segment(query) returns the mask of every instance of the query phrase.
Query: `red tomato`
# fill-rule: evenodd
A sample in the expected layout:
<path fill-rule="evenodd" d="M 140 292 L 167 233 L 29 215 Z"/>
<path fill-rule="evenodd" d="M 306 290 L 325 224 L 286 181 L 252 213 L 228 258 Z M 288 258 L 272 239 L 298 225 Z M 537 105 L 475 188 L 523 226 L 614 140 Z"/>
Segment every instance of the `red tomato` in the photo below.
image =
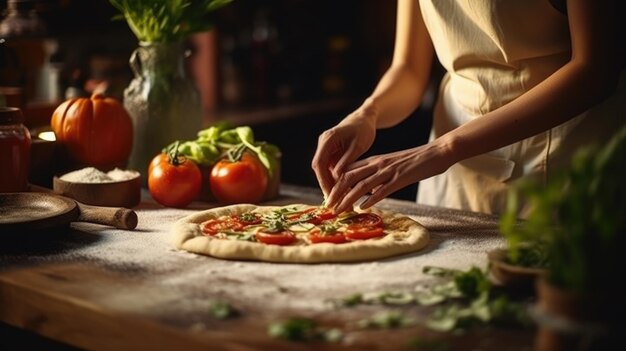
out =
<path fill-rule="evenodd" d="M 384 229 L 380 226 L 366 226 L 356 225 L 347 227 L 345 237 L 350 240 L 365 240 L 384 236 Z"/>
<path fill-rule="evenodd" d="M 298 213 L 289 216 L 289 221 L 296 221 L 306 214 L 313 213 L 313 217 L 305 221 L 307 222 L 316 225 L 320 224 L 324 221 L 332 219 L 338 217 L 331 210 L 324 208 L 310 208 Z"/>
<path fill-rule="evenodd" d="M 371 213 L 361 213 L 342 221 L 349 225 L 357 225 L 369 227 L 374 227 L 381 226 L 382 228 L 383 223 L 381 217 L 375 214 Z"/>
<path fill-rule="evenodd" d="M 313 243 L 331 243 L 338 244 L 348 242 L 344 234 L 340 232 L 337 232 L 322 234 L 320 228 L 313 228 L 309 234 L 309 240 Z"/>
<path fill-rule="evenodd" d="M 164 161 L 167 162 L 168 156 L 166 153 L 162 152 L 153 158 L 150 163 L 148 169 L 148 175 L 151 173 L 153 168 L 160 163 Z"/>
<path fill-rule="evenodd" d="M 176 162 L 171 162 L 168 157 L 163 158 L 160 154 L 154 158 L 160 158 L 160 162 L 153 165 L 148 176 L 148 188 L 153 198 L 159 203 L 165 206 L 182 208 L 186 206 L 194 200 L 200 192 L 202 180 L 201 172 L 199 168 L 194 162 L 183 157 L 178 157 Z"/>
<path fill-rule="evenodd" d="M 316 210 L 315 217 L 314 217 L 310 220 L 308 222 L 313 224 L 318 225 L 324 221 L 336 218 L 338 216 L 332 212 L 332 210 L 324 208 L 320 208 Z"/>
<path fill-rule="evenodd" d="M 236 203 L 255 203 L 259 202 L 267 189 L 268 181 L 268 176 L 265 168 L 256 157 L 245 152 L 239 161 L 231 162 L 225 158 L 221 160 L 213 166 L 209 179 L 211 191 L 217 200 L 223 203 L 233 204 Z"/>
<path fill-rule="evenodd" d="M 256 239 L 261 242 L 266 244 L 279 245 L 289 245 L 297 239 L 295 235 L 292 231 L 284 230 L 283 231 L 272 233 L 260 231 L 256 232 Z"/>
<path fill-rule="evenodd" d="M 213 236 L 224 230 L 235 231 L 239 231 L 243 230 L 243 225 L 237 221 L 233 217 L 226 219 L 212 219 L 208 221 L 203 224 L 202 230 L 204 234 Z"/>
<path fill-rule="evenodd" d="M 247 213 L 237 216 L 233 216 L 233 219 L 239 223 L 243 226 L 256 225 L 262 223 L 262 218 L 259 214 L 253 213 Z"/>

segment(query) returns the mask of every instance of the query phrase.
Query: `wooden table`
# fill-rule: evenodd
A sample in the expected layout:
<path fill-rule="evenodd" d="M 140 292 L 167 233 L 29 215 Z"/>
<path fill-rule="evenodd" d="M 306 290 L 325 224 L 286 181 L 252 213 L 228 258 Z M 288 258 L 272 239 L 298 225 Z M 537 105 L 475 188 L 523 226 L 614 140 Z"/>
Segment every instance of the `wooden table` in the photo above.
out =
<path fill-rule="evenodd" d="M 364 330 L 356 327 L 356 321 L 391 307 L 373 305 L 338 309 L 328 306 L 327 300 L 345 293 L 391 290 L 409 291 L 428 279 L 419 273 L 426 257 L 436 265 L 451 264 L 452 268 L 463 268 L 458 256 L 485 268 L 486 257 L 481 250 L 499 243 L 495 218 L 477 214 L 422 206 L 407 201 L 384 200 L 380 207 L 412 215 L 431 231 L 431 243 L 423 252 L 375 262 L 335 265 L 306 265 L 224 261 L 172 250 L 167 241 L 169 224 L 184 215 L 216 205 L 196 203 L 187 210 L 164 209 L 150 201 L 149 196 L 145 200 L 138 208 L 139 224 L 137 231 L 126 232 L 84 223 L 73 223 L 71 227 L 34 235 L 18 242 L 3 242 L 0 251 L 0 321 L 79 348 L 111 350 L 162 349 L 207 350 L 379 350 L 410 349 L 407 342 L 416 337 L 425 340 L 443 340 L 450 350 L 529 350 L 533 340 L 533 331 L 488 327 L 474 328 L 461 335 L 432 332 L 424 327 L 423 322 L 432 309 L 419 306 L 393 307 L 418 321 L 410 327 L 387 330 Z M 341 328 L 345 335 L 341 343 L 309 342 L 293 342 L 269 338 L 267 328 L 271 322 L 291 317 L 314 318 L 321 326 Z M 277 204 L 298 203 L 319 203 L 321 195 L 314 189 L 283 185 Z M 208 310 L 208 302 L 216 300 L 227 301 L 242 311 L 240 317 L 224 320 L 216 319 Z"/>

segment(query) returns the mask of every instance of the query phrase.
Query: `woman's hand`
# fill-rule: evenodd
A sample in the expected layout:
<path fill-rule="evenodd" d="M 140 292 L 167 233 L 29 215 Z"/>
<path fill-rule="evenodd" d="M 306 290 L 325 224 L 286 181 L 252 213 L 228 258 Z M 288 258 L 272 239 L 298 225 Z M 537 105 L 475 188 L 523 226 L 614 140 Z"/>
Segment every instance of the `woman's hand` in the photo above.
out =
<path fill-rule="evenodd" d="M 325 197 L 330 193 L 340 175 L 344 173 L 345 168 L 352 163 L 371 147 L 375 138 L 376 130 L 375 112 L 367 109 L 359 109 L 351 114 L 336 126 L 326 131 L 320 135 L 316 152 L 312 161 L 312 166 Z"/>
<path fill-rule="evenodd" d="M 398 190 L 404 187 L 443 172 L 457 161 L 453 156 L 450 148 L 443 139 L 414 148 L 387 154 L 373 156 L 353 163 L 346 168 L 345 172 L 338 177 L 326 201 L 327 206 L 334 209 L 335 213 L 351 210 L 355 202 L 365 195 L 369 197 L 358 206 L 364 209 L 368 208 Z"/>
<path fill-rule="evenodd" d="M 355 111 L 335 127 L 326 131 L 319 137 L 317 150 L 312 161 L 312 166 L 325 197 L 336 187 L 335 183 L 348 167 L 373 145 L 377 128 L 389 128 L 401 122 L 419 106 L 428 85 L 434 50 L 420 11 L 419 2 L 412 0 L 398 0 L 397 13 L 396 38 L 392 65 L 382 77 L 371 96 Z M 339 195 L 335 195 L 334 202 L 339 201 Z"/>

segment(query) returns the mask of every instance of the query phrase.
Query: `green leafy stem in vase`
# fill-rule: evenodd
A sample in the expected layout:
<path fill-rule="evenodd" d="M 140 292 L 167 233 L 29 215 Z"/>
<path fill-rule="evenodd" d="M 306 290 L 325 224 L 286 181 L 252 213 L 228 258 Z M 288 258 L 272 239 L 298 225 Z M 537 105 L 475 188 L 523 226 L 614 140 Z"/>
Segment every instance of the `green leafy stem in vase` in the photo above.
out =
<path fill-rule="evenodd" d="M 232 2 L 232 0 L 159 0 L 109 0 L 121 13 L 115 19 L 125 19 L 140 42 L 172 42 L 182 40 L 190 34 L 210 29 L 213 21 L 209 16 L 214 11 Z"/>

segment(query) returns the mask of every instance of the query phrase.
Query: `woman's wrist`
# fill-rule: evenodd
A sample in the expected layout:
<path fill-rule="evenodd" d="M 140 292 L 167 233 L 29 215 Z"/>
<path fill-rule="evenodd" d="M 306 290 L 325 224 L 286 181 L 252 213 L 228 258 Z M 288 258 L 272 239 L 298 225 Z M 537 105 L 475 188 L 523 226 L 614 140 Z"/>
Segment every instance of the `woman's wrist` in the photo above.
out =
<path fill-rule="evenodd" d="M 464 159 L 465 157 L 463 149 L 460 145 L 461 143 L 459 138 L 453 133 L 447 133 L 431 142 L 438 152 L 440 156 L 447 160 L 450 166 Z"/>
<path fill-rule="evenodd" d="M 365 124 L 370 125 L 375 128 L 377 127 L 377 123 L 379 112 L 378 107 L 375 101 L 370 97 L 365 100 L 361 106 L 360 106 L 342 121 L 347 123 L 356 122 L 360 124 Z"/>

